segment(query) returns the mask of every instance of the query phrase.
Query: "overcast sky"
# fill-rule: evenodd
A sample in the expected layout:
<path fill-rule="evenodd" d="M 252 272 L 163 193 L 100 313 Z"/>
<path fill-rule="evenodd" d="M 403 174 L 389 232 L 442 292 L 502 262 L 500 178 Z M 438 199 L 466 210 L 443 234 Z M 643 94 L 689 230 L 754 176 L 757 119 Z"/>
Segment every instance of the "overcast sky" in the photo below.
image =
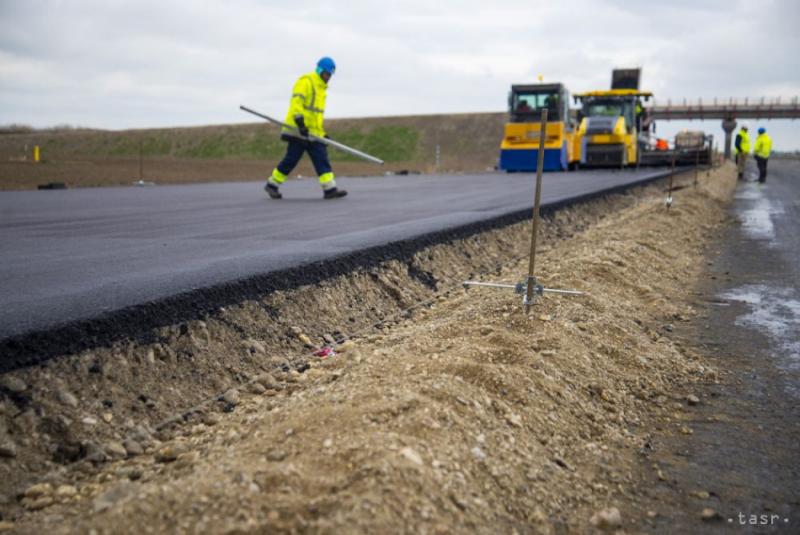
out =
<path fill-rule="evenodd" d="M 548 82 L 564 82 L 572 92 L 608 88 L 612 67 L 643 66 L 643 89 L 653 90 L 658 100 L 781 97 L 785 100 L 800 95 L 800 1 L 792 0 L 551 1 L 519 0 L 490 1 L 342 1 L 336 2 L 235 0 L 207 2 L 196 0 L 0 0 L 0 124 L 20 123 L 42 128 L 60 124 L 115 129 L 251 122 L 238 108 L 241 103 L 272 115 L 284 116 L 295 77 L 312 69 L 320 56 L 331 55 L 339 67 L 329 90 L 327 118 L 491 111 L 503 111 L 510 83 L 535 82 L 538 74 Z M 800 149 L 800 121 L 764 121 L 778 149 Z M 700 126 L 722 138 L 719 121 L 689 124 L 661 122 L 658 133 L 665 136 L 681 128 Z"/>

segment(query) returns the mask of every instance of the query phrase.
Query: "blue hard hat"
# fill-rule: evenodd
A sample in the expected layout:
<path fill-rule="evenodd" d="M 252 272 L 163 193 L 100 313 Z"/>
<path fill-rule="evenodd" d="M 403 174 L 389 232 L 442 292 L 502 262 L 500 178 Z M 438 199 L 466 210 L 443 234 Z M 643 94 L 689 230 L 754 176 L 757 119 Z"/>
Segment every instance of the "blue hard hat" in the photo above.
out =
<path fill-rule="evenodd" d="M 329 57 L 322 57 L 318 62 L 316 72 L 321 75 L 323 72 L 327 72 L 333 75 L 336 69 L 336 65 L 333 59 Z"/>
<path fill-rule="evenodd" d="M 758 133 L 761 134 L 765 133 L 766 131 L 767 130 L 763 127 L 761 127 L 758 129 Z"/>

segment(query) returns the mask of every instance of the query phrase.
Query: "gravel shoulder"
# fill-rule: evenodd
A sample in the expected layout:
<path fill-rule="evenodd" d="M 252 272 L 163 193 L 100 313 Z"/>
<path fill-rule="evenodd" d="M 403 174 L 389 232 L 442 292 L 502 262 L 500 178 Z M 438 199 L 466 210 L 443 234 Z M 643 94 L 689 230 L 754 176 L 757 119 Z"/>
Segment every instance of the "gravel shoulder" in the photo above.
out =
<path fill-rule="evenodd" d="M 48 369 L 18 374 L 34 418 L 72 404 L 62 393 L 80 391 L 68 420 L 93 426 L 96 440 L 107 445 L 95 459 L 83 451 L 73 462 L 55 466 L 41 460 L 37 480 L 9 489 L 4 516 L 20 532 L 338 532 L 586 532 L 595 529 L 633 529 L 641 520 L 631 505 L 640 493 L 641 450 L 649 447 L 655 430 L 681 435 L 698 413 L 688 396 L 717 383 L 723 375 L 701 349 L 674 336 L 676 330 L 697 320 L 700 311 L 686 285 L 703 274 L 705 248 L 729 220 L 726 210 L 736 184 L 733 168 L 724 166 L 692 188 L 690 178 L 667 211 L 664 192 L 656 186 L 585 209 L 561 211 L 546 223 L 537 276 L 546 286 L 586 290 L 584 298 L 546 297 L 527 316 L 514 293 L 487 289 L 458 290 L 457 280 L 478 271 L 494 282 L 516 282 L 526 271 L 527 224 L 474 238 L 456 252 L 438 249 L 418 254 L 410 265 L 396 265 L 298 293 L 280 295 L 164 332 L 158 347 L 120 347 L 59 360 Z M 124 407 L 137 406 L 135 383 L 146 384 L 161 375 L 161 393 L 180 381 L 197 380 L 197 390 L 175 400 L 154 395 L 148 425 L 140 425 Z M 242 379 L 204 386 L 218 356 L 229 365 L 234 354 Z M 302 346 L 319 346 L 322 333 L 351 334 L 336 346 L 336 356 L 308 358 Z M 130 452 L 111 423 L 126 419 L 127 437 L 135 435 L 140 451 Z M 107 393 L 115 395 L 107 430 L 102 432 L 104 411 L 94 403 Z M 198 403 L 214 389 L 223 394 L 197 410 L 176 412 L 190 400 Z M 155 426 L 156 415 L 181 414 L 171 425 Z M 54 389 L 54 377 L 66 382 L 70 365 L 77 382 Z M 24 414 L 9 396 L 3 414 Z M 345 329 L 339 321 L 349 316 L 354 326 Z"/>

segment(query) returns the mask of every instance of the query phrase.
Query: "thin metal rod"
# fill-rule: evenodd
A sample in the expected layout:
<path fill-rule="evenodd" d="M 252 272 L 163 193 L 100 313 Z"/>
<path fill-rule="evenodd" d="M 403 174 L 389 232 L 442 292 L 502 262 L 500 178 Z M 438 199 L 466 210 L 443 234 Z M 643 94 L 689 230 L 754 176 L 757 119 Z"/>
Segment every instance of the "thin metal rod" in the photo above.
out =
<path fill-rule="evenodd" d="M 539 143 L 535 197 L 533 212 L 531 239 L 530 255 L 526 295 L 526 303 L 531 303 L 533 298 L 534 288 L 532 282 L 534 275 L 537 235 L 539 219 L 541 192 L 545 140 L 548 112 L 547 108 L 543 108 L 541 112 Z M 526 314 L 530 309 L 530 305 L 526 305 Z"/>
<path fill-rule="evenodd" d="M 474 281 L 466 281 L 462 283 L 464 287 L 471 286 L 476 286 L 497 288 L 508 289 L 512 289 L 516 290 L 522 286 L 521 284 L 514 285 L 498 283 L 490 283 Z M 537 285 L 537 292 L 571 295 L 586 295 L 586 293 L 581 291 L 567 290 L 545 288 Z"/>
<path fill-rule="evenodd" d="M 675 174 L 676 157 L 677 147 L 674 147 L 673 149 L 671 165 L 671 171 L 669 179 L 667 209 L 669 210 L 671 203 L 672 194 L 673 186 L 674 172 Z"/>
<path fill-rule="evenodd" d="M 361 158 L 378 164 L 383 165 L 384 161 L 380 159 L 363 152 L 327 138 L 323 138 L 309 134 L 307 137 L 300 134 L 298 129 L 278 120 L 241 105 L 240 109 L 247 112 L 262 118 L 272 123 L 283 127 L 290 130 L 300 137 L 306 139 L 317 142 L 336 148 L 342 151 Z"/>
<path fill-rule="evenodd" d="M 568 290 L 560 290 L 556 289 L 542 288 L 542 291 L 548 293 L 553 293 L 571 295 L 585 295 L 585 292 Z"/>
<path fill-rule="evenodd" d="M 139 144 L 139 182 L 143 182 L 143 143 L 140 139 Z"/>
<path fill-rule="evenodd" d="M 490 283 L 471 281 L 466 281 L 462 284 L 465 286 L 479 286 L 501 288 L 506 288 L 515 289 L 516 285 L 505 284 L 495 283 Z"/>

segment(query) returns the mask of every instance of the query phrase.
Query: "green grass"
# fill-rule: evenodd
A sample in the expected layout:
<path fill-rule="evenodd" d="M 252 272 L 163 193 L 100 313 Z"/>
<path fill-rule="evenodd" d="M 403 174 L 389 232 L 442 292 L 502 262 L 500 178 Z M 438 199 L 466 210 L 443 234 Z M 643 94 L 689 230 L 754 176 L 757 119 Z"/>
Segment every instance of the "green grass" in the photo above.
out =
<path fill-rule="evenodd" d="M 287 145 L 280 140 L 278 130 L 268 124 L 213 125 L 198 127 L 115 131 L 81 130 L 59 132 L 48 130 L 0 135 L 0 154 L 14 156 L 24 153 L 24 146 L 41 145 L 43 157 L 51 159 L 122 157 L 137 158 L 141 150 L 144 157 L 151 158 L 256 160 L 276 160 L 283 156 Z M 327 131 L 335 140 L 389 162 L 416 162 L 420 166 L 434 161 L 437 144 L 441 146 L 442 159 L 460 162 L 466 160 L 494 161 L 505 118 L 501 113 L 451 116 L 421 116 L 326 120 Z M 332 149 L 328 152 L 333 162 L 358 162 L 357 157 Z"/>
<path fill-rule="evenodd" d="M 183 132 L 161 131 L 140 135 L 130 135 L 111 133 L 99 135 L 90 145 L 88 152 L 95 156 L 138 156 L 140 147 L 145 157 L 171 156 L 181 158 L 220 159 L 272 159 L 281 157 L 285 150 L 285 145 L 273 129 L 240 129 L 226 128 L 222 130 L 205 132 L 201 134 L 187 135 Z M 400 126 L 383 126 L 367 130 L 352 128 L 334 133 L 335 140 L 370 154 L 374 154 L 389 162 L 411 160 L 416 156 L 419 133 L 412 128 Z M 358 161 L 357 157 L 331 149 L 330 153 L 332 161 Z"/>
<path fill-rule="evenodd" d="M 175 149 L 174 156 L 184 158 L 216 158 L 220 159 L 230 155 L 230 148 L 231 140 L 229 136 L 219 134 L 205 137 L 198 139 L 195 143 L 180 147 Z"/>
<path fill-rule="evenodd" d="M 173 144 L 165 133 L 157 132 L 143 136 L 131 136 L 119 134 L 102 134 L 89 143 L 88 154 L 95 156 L 138 156 L 141 148 L 143 156 L 151 157 L 156 156 L 169 156 Z"/>
<path fill-rule="evenodd" d="M 250 132 L 246 135 L 242 136 L 237 148 L 232 156 L 236 157 L 258 159 L 269 159 L 281 157 L 285 149 L 285 144 L 281 142 L 277 133 L 263 129 L 259 129 L 254 132 Z"/>
<path fill-rule="evenodd" d="M 398 126 L 384 126 L 375 128 L 367 132 L 357 129 L 351 129 L 334 133 L 331 137 L 344 144 L 370 154 L 375 155 L 388 162 L 409 161 L 416 157 L 419 138 L 419 132 L 408 127 Z M 332 161 L 356 161 L 360 158 L 333 149 L 330 153 Z"/>

